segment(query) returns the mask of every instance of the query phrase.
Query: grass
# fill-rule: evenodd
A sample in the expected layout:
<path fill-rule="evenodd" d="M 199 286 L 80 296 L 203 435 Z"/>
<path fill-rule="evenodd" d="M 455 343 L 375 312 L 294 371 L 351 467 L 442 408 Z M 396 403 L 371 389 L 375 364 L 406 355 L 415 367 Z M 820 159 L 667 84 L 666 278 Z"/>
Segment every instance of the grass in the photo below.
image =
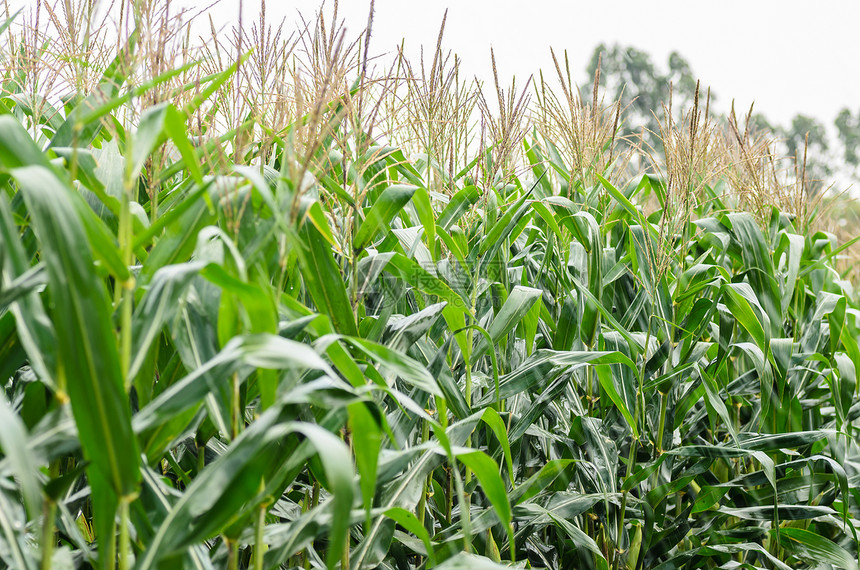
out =
<path fill-rule="evenodd" d="M 684 111 L 666 101 L 658 149 L 616 135 L 625 117 L 620 103 L 602 101 L 598 70 L 590 99 L 580 95 L 567 58 L 555 57 L 554 78 L 487 87 L 461 77 L 458 59 L 444 50 L 444 21 L 434 55 L 415 64 L 398 51 L 388 61 L 368 57 L 369 32 L 349 38 L 333 10 L 304 21 L 293 34 L 265 18 L 197 42 L 169 3 L 119 3 L 103 18 L 94 2 L 44 4 L 4 25 L 0 136 L 0 566 L 11 568 L 590 568 L 858 568 L 858 301 L 842 260 L 852 243 L 823 230 L 836 198 L 812 199 L 802 168 L 786 170 L 766 135 L 713 115 L 704 92 Z"/>

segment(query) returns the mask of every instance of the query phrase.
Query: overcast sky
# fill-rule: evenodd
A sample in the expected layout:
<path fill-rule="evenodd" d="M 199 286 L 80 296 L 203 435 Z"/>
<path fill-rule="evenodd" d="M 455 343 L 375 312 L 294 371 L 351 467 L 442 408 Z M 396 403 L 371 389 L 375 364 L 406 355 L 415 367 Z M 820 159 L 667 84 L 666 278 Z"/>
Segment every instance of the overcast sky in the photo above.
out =
<path fill-rule="evenodd" d="M 408 54 L 416 54 L 421 43 L 432 52 L 445 9 L 449 8 L 444 45 L 461 56 L 465 72 L 485 80 L 491 79 L 489 48 L 494 47 L 501 80 L 507 84 L 513 74 L 523 81 L 531 74 L 553 69 L 549 49 L 568 50 L 572 67 L 581 82 L 585 80 L 584 71 L 595 44 L 616 42 L 646 50 L 663 69 L 670 51 L 679 51 L 689 62 L 695 74 L 719 96 L 718 107 L 724 111 L 734 98 L 739 109 L 746 109 L 754 99 L 757 110 L 776 122 L 785 124 L 798 112 L 810 114 L 830 124 L 840 108 L 860 109 L 860 44 L 857 31 L 860 24 L 860 0 L 723 0 L 716 2 L 681 0 L 566 0 L 377 0 L 371 49 L 375 54 L 391 50 L 405 37 Z M 266 7 L 271 19 L 285 17 L 289 29 L 300 12 L 311 18 L 320 5 L 317 0 L 269 1 Z M 340 11 L 351 36 L 359 34 L 366 24 L 369 0 L 341 0 Z M 217 23 L 230 25 L 237 21 L 239 0 L 222 0 L 213 12 Z M 259 11 L 260 0 L 244 0 L 245 16 L 253 19 Z M 174 0 L 173 5 L 197 8 L 209 3 L 205 0 Z M 12 5 L 35 4 L 35 0 L 11 0 Z M 332 2 L 328 0 L 325 9 L 330 14 Z"/>
<path fill-rule="evenodd" d="M 371 52 L 388 51 L 406 37 L 407 50 L 423 44 L 432 51 L 443 15 L 449 9 L 444 44 L 462 57 L 465 72 L 490 79 L 490 45 L 494 48 L 501 76 L 525 78 L 541 69 L 552 70 L 549 48 L 570 53 L 572 69 L 583 74 L 594 47 L 601 42 L 630 45 L 649 52 L 655 62 L 665 68 L 670 51 L 678 51 L 688 60 L 695 74 L 714 89 L 723 108 L 734 98 L 738 107 L 746 109 L 754 99 L 757 111 L 782 124 L 801 111 L 830 123 L 841 108 L 860 109 L 860 0 L 723 0 L 716 2 L 681 0 L 565 0 L 377 0 Z M 339 8 L 350 30 L 361 31 L 366 23 L 369 0 L 342 0 Z M 313 14 L 318 2 L 307 0 L 299 2 L 268 2 L 268 11 L 294 19 L 297 10 Z M 257 12 L 260 0 L 245 0 L 246 11 Z M 220 12 L 228 11 L 231 1 L 223 0 Z"/>

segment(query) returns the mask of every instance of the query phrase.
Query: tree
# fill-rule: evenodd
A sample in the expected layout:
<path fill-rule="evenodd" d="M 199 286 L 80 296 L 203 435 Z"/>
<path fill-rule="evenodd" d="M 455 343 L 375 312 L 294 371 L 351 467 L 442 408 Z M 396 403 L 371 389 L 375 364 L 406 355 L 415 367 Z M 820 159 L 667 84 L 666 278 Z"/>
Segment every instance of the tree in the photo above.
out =
<path fill-rule="evenodd" d="M 621 98 L 625 121 L 621 133 L 628 134 L 639 132 L 643 127 L 652 133 L 659 133 L 659 121 L 663 114 L 663 105 L 669 102 L 671 92 L 674 110 L 686 109 L 692 104 L 696 87 L 696 79 L 688 61 L 676 51 L 669 55 L 667 63 L 668 71 L 664 72 L 656 66 L 647 52 L 628 46 L 599 44 L 593 52 L 586 72 L 593 78 L 599 61 L 601 84 L 608 98 L 613 99 Z M 651 144 L 657 143 L 656 138 L 645 133 Z"/>
<path fill-rule="evenodd" d="M 676 51 L 669 55 L 665 71 L 656 65 L 648 53 L 633 47 L 616 44 L 608 45 L 600 43 L 594 50 L 586 70 L 590 78 L 594 77 L 599 61 L 601 86 L 608 100 L 621 99 L 624 121 L 620 130 L 621 135 L 637 134 L 645 128 L 645 141 L 656 149 L 662 148 L 659 136 L 664 104 L 668 105 L 671 95 L 673 114 L 676 120 L 692 106 L 697 81 L 689 62 Z M 810 115 L 796 114 L 788 126 L 771 123 L 762 113 L 754 113 L 750 120 L 753 130 L 766 130 L 782 141 L 782 150 L 788 157 L 796 157 L 799 170 L 803 168 L 804 156 L 806 163 L 805 171 L 807 178 L 829 184 L 831 178 L 844 171 L 838 157 L 831 152 L 833 141 L 829 137 L 825 124 Z M 845 164 L 855 168 L 860 166 L 860 109 L 855 116 L 849 109 L 843 109 L 834 121 Z M 706 89 L 700 87 L 700 104 L 704 105 Z M 591 90 L 590 83 L 582 88 L 584 92 Z M 711 117 L 720 122 L 724 121 L 724 117 Z M 710 92 L 711 104 L 717 98 Z"/>
<path fill-rule="evenodd" d="M 786 128 L 777 127 L 774 132 L 783 139 L 787 156 L 796 158 L 799 168 L 803 167 L 804 156 L 806 161 L 806 176 L 810 179 L 826 183 L 833 171 L 828 155 L 829 145 L 826 128 L 821 122 L 812 117 L 802 114 L 797 114 L 793 118 L 790 126 Z"/>
<path fill-rule="evenodd" d="M 845 162 L 853 167 L 860 165 L 860 156 L 858 152 L 860 145 L 860 109 L 857 116 L 853 116 L 851 112 L 848 108 L 843 108 L 837 116 L 834 122 L 837 132 L 838 139 L 843 145 L 843 154 Z"/>
<path fill-rule="evenodd" d="M 829 148 L 825 126 L 814 118 L 803 114 L 796 114 L 789 128 L 780 129 L 785 138 L 785 142 L 787 149 L 789 155 L 793 155 L 802 156 L 806 145 L 808 143 L 810 150 L 821 151 L 825 151 Z"/>

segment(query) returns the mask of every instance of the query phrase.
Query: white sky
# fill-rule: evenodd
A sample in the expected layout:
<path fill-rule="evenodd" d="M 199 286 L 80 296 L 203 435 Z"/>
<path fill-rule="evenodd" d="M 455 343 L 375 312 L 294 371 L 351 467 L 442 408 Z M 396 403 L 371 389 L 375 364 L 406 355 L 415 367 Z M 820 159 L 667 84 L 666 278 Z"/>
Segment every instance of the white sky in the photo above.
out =
<path fill-rule="evenodd" d="M 552 71 L 550 46 L 560 53 L 568 49 L 572 70 L 584 81 L 584 71 L 595 44 L 617 42 L 650 52 L 653 61 L 664 69 L 669 52 L 676 50 L 687 59 L 698 78 L 712 87 L 719 99 L 717 107 L 725 111 L 733 98 L 744 111 L 754 99 L 757 110 L 776 123 L 786 124 L 795 113 L 803 112 L 830 124 L 840 108 L 860 109 L 860 44 L 857 39 L 860 22 L 860 0 L 818 0 L 814 2 L 795 0 L 721 0 L 717 2 L 674 0 L 377 0 L 371 49 L 375 54 L 391 50 L 406 37 L 407 54 L 416 54 L 420 44 L 432 53 L 445 8 L 449 8 L 444 45 L 461 56 L 464 73 L 491 80 L 489 49 L 494 47 L 501 80 L 506 85 L 514 74 L 520 83 L 541 68 Z M 310 19 L 321 4 L 316 0 L 268 0 L 267 9 L 271 21 L 285 17 L 288 30 L 296 20 L 298 11 Z M 366 24 L 369 0 L 342 0 L 339 7 L 351 37 L 360 33 Z M 239 0 L 221 0 L 213 12 L 216 23 L 233 24 L 238 20 Z M 244 0 L 245 18 L 256 18 L 261 0 Z M 210 3 L 206 0 L 174 0 L 173 5 L 198 8 Z M 34 5 L 36 0 L 10 0 L 10 6 Z M 325 9 L 330 15 L 332 0 L 328 0 Z"/>
<path fill-rule="evenodd" d="M 552 71 L 551 46 L 559 53 L 568 50 L 572 68 L 584 81 L 584 71 L 595 45 L 617 42 L 647 51 L 661 68 L 665 68 L 669 53 L 675 49 L 688 60 L 695 74 L 719 96 L 718 107 L 725 109 L 734 97 L 737 107 L 745 110 L 754 99 L 757 110 L 776 122 L 786 123 L 799 111 L 830 123 L 841 108 L 860 109 L 860 0 L 721 0 L 716 3 L 690 0 L 422 0 L 377 0 L 371 51 L 387 51 L 406 37 L 408 50 L 422 44 L 432 52 L 445 8 L 449 8 L 444 44 L 462 57 L 465 72 L 490 80 L 489 47 L 494 47 L 501 80 L 506 83 L 512 74 L 523 80 L 540 69 Z M 342 0 L 339 8 L 351 30 L 359 31 L 365 26 L 369 2 L 365 0 Z M 318 3 L 307 0 L 300 2 L 268 2 L 268 12 L 286 14 L 288 23 L 296 10 L 313 13 Z M 246 0 L 246 8 L 256 12 L 259 1 Z"/>

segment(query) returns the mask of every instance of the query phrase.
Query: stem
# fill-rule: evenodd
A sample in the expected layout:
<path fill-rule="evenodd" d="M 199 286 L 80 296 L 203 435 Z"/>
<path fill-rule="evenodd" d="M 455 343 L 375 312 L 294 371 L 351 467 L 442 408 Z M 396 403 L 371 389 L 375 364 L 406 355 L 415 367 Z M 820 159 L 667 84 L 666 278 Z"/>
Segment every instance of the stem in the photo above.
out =
<path fill-rule="evenodd" d="M 125 387 L 126 391 L 130 390 L 133 379 L 129 377 L 132 347 L 132 319 L 134 278 L 130 276 L 129 280 L 122 284 L 122 305 L 120 317 L 121 327 L 121 365 L 126 381 Z M 130 260 L 128 265 L 131 265 Z"/>
<path fill-rule="evenodd" d="M 225 537 L 224 539 L 228 549 L 228 570 L 238 570 L 238 549 L 236 543 L 231 539 Z"/>
<path fill-rule="evenodd" d="M 344 546 L 341 556 L 341 570 L 349 570 L 350 556 L 350 530 L 347 528 Z M 343 437 L 348 446 L 350 457 L 355 457 L 354 440 L 351 436 L 351 432 L 349 428 L 345 428 L 343 432 Z M 370 519 L 369 514 L 368 516 L 368 522 Z"/>
<path fill-rule="evenodd" d="M 464 361 L 466 377 L 465 382 L 465 399 L 470 412 L 473 404 L 472 399 L 471 356 L 473 345 L 474 328 L 470 327 L 466 332 L 467 338 L 466 346 L 467 346 L 470 354 L 464 356 Z M 471 306 L 471 315 L 477 324 L 476 314 L 477 286 L 477 278 L 473 278 L 473 282 L 472 291 L 470 296 Z M 467 466 L 465 469 L 465 478 L 466 484 L 471 482 L 472 472 Z M 472 442 L 471 433 L 465 443 L 466 447 L 471 448 Z M 467 509 L 469 504 L 469 499 L 467 496 L 466 501 Z M 489 349 L 493 350 L 492 345 Z M 459 482 L 459 473 L 457 473 Z M 457 465 L 454 465 L 455 470 Z"/>
<path fill-rule="evenodd" d="M 647 424 L 644 420 L 646 410 L 644 398 L 644 378 L 645 370 L 648 360 L 648 349 L 650 342 L 652 327 L 652 319 L 649 319 L 649 323 L 646 336 L 642 361 L 642 365 L 638 372 L 638 386 L 636 402 L 634 414 L 634 424 L 639 426 L 640 414 L 643 419 L 641 433 L 646 434 Z"/>
<path fill-rule="evenodd" d="M 129 390 L 133 379 L 129 377 L 132 347 L 132 323 L 133 293 L 135 286 L 135 280 L 130 274 L 128 279 L 119 283 L 119 287 L 116 293 L 116 299 L 121 303 L 120 312 L 120 356 L 121 368 L 125 382 L 125 391 Z M 130 203 L 134 197 L 133 161 L 127 160 L 123 180 L 123 192 L 120 210 L 118 232 L 118 243 L 123 263 L 127 268 L 131 268 L 133 257 L 133 227 L 130 209 Z M 129 137 L 127 153 L 131 156 L 132 137 Z"/>
<path fill-rule="evenodd" d="M 297 566 L 307 569 L 309 568 L 309 563 L 307 559 L 308 558 L 305 550 L 303 550 L 298 553 L 298 562 Z M 301 509 L 302 515 L 310 510 L 310 492 L 306 489 L 304 493 L 304 499 L 301 504 Z"/>
<path fill-rule="evenodd" d="M 50 498 L 45 498 L 43 505 L 43 516 L 41 545 L 42 549 L 41 570 L 50 570 L 52 566 L 52 558 L 55 541 L 54 530 L 54 521 L 56 513 L 56 503 Z"/>
<path fill-rule="evenodd" d="M 350 545 L 349 534 L 347 534 L 347 539 L 345 543 L 343 552 L 341 558 L 341 570 L 349 570 L 350 558 L 349 559 L 350 551 Z"/>
<path fill-rule="evenodd" d="M 197 472 L 198 474 L 204 469 L 205 465 L 205 454 L 206 444 L 198 445 L 197 450 Z"/>
<path fill-rule="evenodd" d="M 619 550 L 615 545 L 611 545 L 606 525 L 601 525 L 600 536 L 605 557 L 609 566 L 611 567 L 618 562 L 617 557 Z"/>
<path fill-rule="evenodd" d="M 153 191 L 150 200 L 150 223 L 154 223 L 158 217 L 158 208 L 159 192 L 157 186 Z"/>
<path fill-rule="evenodd" d="M 264 570 L 264 555 L 268 548 L 264 541 L 265 518 L 267 510 L 267 504 L 263 503 L 258 509 L 255 532 L 254 563 L 255 570 Z"/>
<path fill-rule="evenodd" d="M 634 415 L 634 425 L 639 425 L 640 415 L 644 418 L 645 414 L 644 391 L 644 370 L 648 360 L 648 348 L 650 341 L 653 315 L 648 322 L 648 326 L 642 359 L 642 365 L 638 372 L 638 387 Z M 629 490 L 625 490 L 622 495 L 620 514 L 617 525 L 616 541 L 620 543 L 624 528 L 624 524 L 628 494 Z M 636 447 L 639 441 L 631 433 L 631 440 L 626 471 L 625 480 L 631 476 L 634 467 L 636 456 Z M 620 556 L 615 559 L 619 563 L 615 566 L 620 567 Z M 642 421 L 643 429 L 647 424 L 647 422 Z M 644 435 L 645 430 L 641 431 Z M 616 543 L 616 549 L 619 547 Z"/>
<path fill-rule="evenodd" d="M 656 441 L 656 445 L 658 454 L 662 454 L 663 450 L 663 441 L 665 426 L 665 422 L 667 410 L 668 394 L 661 393 L 661 406 L 659 420 L 659 426 Z"/>
<path fill-rule="evenodd" d="M 421 495 L 417 509 L 417 516 L 422 526 L 424 527 L 427 496 L 431 489 L 430 484 L 431 486 L 432 473 L 427 476 L 424 490 Z M 430 426 L 428 421 L 424 419 L 422 431 L 422 443 L 426 443 L 429 439 Z"/>
<path fill-rule="evenodd" d="M 286 236 L 282 235 L 279 239 L 278 245 L 279 253 L 279 276 L 277 281 L 278 285 L 277 293 L 281 293 L 284 292 L 286 285 L 288 258 L 286 239 Z"/>
<path fill-rule="evenodd" d="M 464 362 L 465 366 L 465 388 L 464 395 L 466 402 L 470 409 L 472 404 L 472 388 L 471 365 L 468 359 Z M 471 346 L 473 339 L 472 330 L 467 331 L 467 346 Z"/>
<path fill-rule="evenodd" d="M 238 436 L 240 429 L 240 385 L 238 373 L 234 373 L 232 376 L 232 396 L 231 425 L 232 439 L 234 439 Z"/>
<path fill-rule="evenodd" d="M 104 544 L 106 544 L 107 550 L 105 558 L 108 560 L 112 561 L 116 560 L 117 552 L 117 542 L 114 538 L 116 534 L 116 522 L 112 520 L 110 534 L 104 538 Z M 102 536 L 98 536 L 100 544 L 102 540 Z"/>
<path fill-rule="evenodd" d="M 158 209 L 159 205 L 160 184 L 156 175 L 156 166 L 159 171 L 164 167 L 165 159 L 164 145 L 162 144 L 157 148 L 147 160 L 146 171 L 150 174 L 147 178 L 148 182 L 148 192 L 150 200 L 150 219 L 151 223 L 156 221 L 159 213 Z"/>
<path fill-rule="evenodd" d="M 173 456 L 172 452 L 168 451 L 165 455 L 165 458 L 175 473 L 186 487 L 191 485 L 192 482 L 189 476 L 179 464 Z"/>
<path fill-rule="evenodd" d="M 622 534 L 624 529 L 624 523 L 626 511 L 626 506 L 628 495 L 628 490 L 625 490 L 622 495 L 621 506 L 617 527 L 616 541 L 620 543 Z M 625 480 L 631 476 L 636 456 L 636 448 L 637 442 L 635 439 L 631 439 L 630 449 L 629 452 Z M 620 568 L 620 561 L 617 557 L 618 563 Z"/>
<path fill-rule="evenodd" d="M 446 510 L 446 521 L 450 524 L 452 520 L 453 498 L 453 483 L 451 470 L 450 468 L 446 471 L 447 485 Z"/>
<path fill-rule="evenodd" d="M 319 503 L 320 485 L 318 481 L 314 479 L 311 496 L 311 506 L 309 510 L 317 507 Z M 314 548 L 314 541 L 312 540 L 309 546 L 305 553 L 304 568 L 308 570 L 311 568 L 310 557 L 306 554 L 307 550 Z"/>
<path fill-rule="evenodd" d="M 464 538 L 464 551 L 468 553 L 471 552 L 472 537 L 471 536 L 470 511 L 470 504 L 469 497 L 466 495 L 463 483 L 456 465 L 456 461 L 452 458 L 451 461 L 457 494 L 461 512 L 461 526 Z"/>
<path fill-rule="evenodd" d="M 41 566 L 41 570 L 50 570 L 52 563 L 53 550 L 57 542 L 54 523 L 56 516 L 56 503 L 52 497 L 46 496 L 43 505 L 43 516 L 41 542 L 42 551 Z M 49 470 L 50 479 L 54 480 L 59 477 L 61 468 L 59 458 L 50 463 Z M 58 404 L 62 406 L 63 402 L 58 400 Z M 70 470 L 74 469 L 73 465 Z"/>
<path fill-rule="evenodd" d="M 79 142 L 82 126 L 79 126 L 76 121 L 73 132 L 72 155 L 69 166 L 70 177 L 72 181 L 77 179 L 78 161 L 78 154 Z M 34 120 L 34 130 L 36 126 L 36 122 Z"/>
<path fill-rule="evenodd" d="M 593 403 L 593 369 L 591 366 L 586 366 L 586 376 L 587 384 L 586 399 L 588 412 L 588 416 L 591 417 L 592 415 Z M 587 347 L 587 350 L 591 351 L 593 347 Z"/>
<path fill-rule="evenodd" d="M 130 556 L 129 509 L 130 501 L 126 496 L 120 499 L 119 546 L 119 570 L 129 570 L 132 556 Z"/>
<path fill-rule="evenodd" d="M 358 256 L 362 252 L 355 247 L 355 239 L 360 221 L 360 191 L 357 179 L 353 187 L 354 188 L 352 211 L 353 216 L 352 223 L 350 227 L 350 240 L 352 253 L 351 257 L 347 262 L 351 265 L 350 286 L 350 300 L 354 319 L 358 320 Z M 345 188 L 349 185 L 347 159 L 347 149 L 343 147 L 342 161 L 341 165 L 343 176 L 343 182 Z"/>

